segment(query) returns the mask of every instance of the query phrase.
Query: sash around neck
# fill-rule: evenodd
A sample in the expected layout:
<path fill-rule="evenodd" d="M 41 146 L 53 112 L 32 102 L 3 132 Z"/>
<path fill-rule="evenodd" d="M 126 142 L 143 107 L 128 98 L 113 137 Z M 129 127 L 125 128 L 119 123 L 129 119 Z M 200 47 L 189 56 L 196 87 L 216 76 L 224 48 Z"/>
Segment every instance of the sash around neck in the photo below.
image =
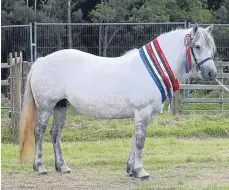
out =
<path fill-rule="evenodd" d="M 139 49 L 139 53 L 142 60 L 145 66 L 151 77 L 152 78 L 159 89 L 161 93 L 162 99 L 162 103 L 164 103 L 167 95 L 170 101 L 171 101 L 173 94 L 173 92 L 175 92 L 180 89 L 179 88 L 179 83 L 177 79 L 176 79 L 172 70 L 163 52 L 157 39 L 156 39 L 143 46 Z"/>

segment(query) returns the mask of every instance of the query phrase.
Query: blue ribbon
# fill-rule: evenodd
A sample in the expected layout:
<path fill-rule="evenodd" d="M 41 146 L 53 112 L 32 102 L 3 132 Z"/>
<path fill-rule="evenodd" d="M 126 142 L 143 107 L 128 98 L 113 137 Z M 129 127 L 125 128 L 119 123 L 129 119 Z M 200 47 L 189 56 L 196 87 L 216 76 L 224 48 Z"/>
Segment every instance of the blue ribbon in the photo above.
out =
<path fill-rule="evenodd" d="M 143 49 L 142 47 L 139 49 L 139 53 L 142 60 L 145 66 L 151 77 L 154 81 L 159 89 L 161 93 L 162 99 L 162 103 L 164 103 L 166 99 L 166 97 L 164 89 L 160 81 L 154 72 L 150 67 L 149 64 L 150 66 L 150 64 L 146 57 L 145 58 L 145 54 Z M 170 93 L 171 95 L 171 92 Z M 171 96 L 172 98 L 172 95 Z"/>
<path fill-rule="evenodd" d="M 186 52 L 186 54 L 185 67 L 186 74 L 187 72 L 188 74 L 190 70 L 188 60 L 188 56 Z"/>

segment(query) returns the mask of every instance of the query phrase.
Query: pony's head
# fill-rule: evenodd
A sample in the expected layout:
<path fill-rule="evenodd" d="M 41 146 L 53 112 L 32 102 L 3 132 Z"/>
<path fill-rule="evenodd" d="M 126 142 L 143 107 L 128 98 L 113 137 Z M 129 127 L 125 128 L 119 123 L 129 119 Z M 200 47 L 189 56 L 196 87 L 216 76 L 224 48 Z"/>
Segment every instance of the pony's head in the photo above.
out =
<path fill-rule="evenodd" d="M 215 43 L 212 36 L 211 37 L 211 33 L 213 29 L 213 25 L 211 25 L 205 29 L 200 27 L 199 28 L 197 24 L 195 24 L 191 32 L 191 44 L 190 44 L 192 56 L 193 57 L 195 66 L 198 72 L 200 72 L 204 80 L 213 80 L 215 79 L 217 74 L 217 70 L 213 59 L 216 49 Z"/>

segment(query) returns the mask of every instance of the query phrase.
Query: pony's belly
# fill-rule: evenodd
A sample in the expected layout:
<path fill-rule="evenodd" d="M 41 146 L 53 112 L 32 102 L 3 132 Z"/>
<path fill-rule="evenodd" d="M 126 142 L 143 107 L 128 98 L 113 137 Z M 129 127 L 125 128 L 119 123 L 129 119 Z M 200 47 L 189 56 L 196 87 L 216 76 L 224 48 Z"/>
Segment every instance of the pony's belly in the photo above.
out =
<path fill-rule="evenodd" d="M 134 116 L 133 110 L 130 108 L 124 107 L 120 108 L 107 105 L 106 106 L 102 106 L 85 104 L 80 103 L 82 104 L 78 104 L 72 105 L 75 109 L 77 113 L 80 113 L 91 117 L 103 119 L 116 119 L 129 118 L 133 118 Z"/>
<path fill-rule="evenodd" d="M 85 100 L 84 98 L 78 98 L 68 98 L 69 101 L 74 108 L 75 108 L 76 112 L 84 114 L 92 117 L 99 118 L 109 119 L 114 118 L 114 119 L 129 118 L 134 116 L 134 112 L 132 107 L 126 102 L 124 100 L 120 100 L 116 99 L 114 102 L 114 99 L 102 98 L 104 99 L 89 99 Z"/>

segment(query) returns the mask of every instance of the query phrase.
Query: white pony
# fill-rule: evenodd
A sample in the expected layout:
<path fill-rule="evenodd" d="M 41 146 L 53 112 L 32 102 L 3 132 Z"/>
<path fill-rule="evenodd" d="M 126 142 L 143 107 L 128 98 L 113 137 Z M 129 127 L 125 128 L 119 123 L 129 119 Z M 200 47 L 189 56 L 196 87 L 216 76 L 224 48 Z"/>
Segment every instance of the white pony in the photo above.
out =
<path fill-rule="evenodd" d="M 62 155 L 60 143 L 61 134 L 66 118 L 66 111 L 71 104 L 77 112 L 93 117 L 100 118 L 134 118 L 136 127 L 130 155 L 127 161 L 127 173 L 131 176 L 139 178 L 146 178 L 150 177 L 143 167 L 142 158 L 142 153 L 145 141 L 146 131 L 147 126 L 154 115 L 160 112 L 161 107 L 166 95 L 171 98 L 173 92 L 180 88 L 177 79 L 180 83 L 186 73 L 186 67 L 193 72 L 200 72 L 204 80 L 214 80 L 217 72 L 212 56 L 215 50 L 215 44 L 211 34 L 214 25 L 212 25 L 204 29 L 196 25 L 191 29 L 181 29 L 160 35 L 157 39 L 151 42 L 139 49 L 135 49 L 120 57 L 113 58 L 101 57 L 77 50 L 71 49 L 61 50 L 46 56 L 34 63 L 28 76 L 20 124 L 20 158 L 22 161 L 24 157 L 33 146 L 35 142 L 35 158 L 33 168 L 41 174 L 46 173 L 42 157 L 42 140 L 51 114 L 54 113 L 54 120 L 50 131 L 55 155 L 55 167 L 57 171 L 65 173 L 71 170 L 67 165 Z"/>

